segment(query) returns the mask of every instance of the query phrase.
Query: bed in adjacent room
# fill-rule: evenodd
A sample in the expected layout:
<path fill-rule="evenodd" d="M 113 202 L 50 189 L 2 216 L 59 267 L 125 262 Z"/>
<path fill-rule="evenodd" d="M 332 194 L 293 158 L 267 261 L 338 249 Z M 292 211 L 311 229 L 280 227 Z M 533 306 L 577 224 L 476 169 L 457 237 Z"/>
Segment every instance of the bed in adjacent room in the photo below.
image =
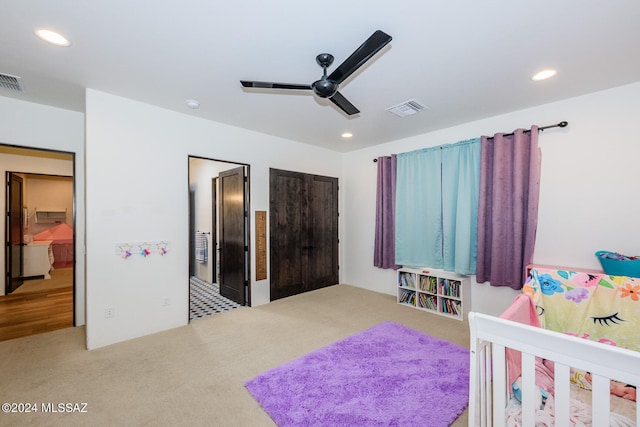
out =
<path fill-rule="evenodd" d="M 33 236 L 34 241 L 52 241 L 51 246 L 54 260 L 53 265 L 54 268 L 64 268 L 73 266 L 73 228 L 69 225 L 65 223 L 56 225 Z"/>

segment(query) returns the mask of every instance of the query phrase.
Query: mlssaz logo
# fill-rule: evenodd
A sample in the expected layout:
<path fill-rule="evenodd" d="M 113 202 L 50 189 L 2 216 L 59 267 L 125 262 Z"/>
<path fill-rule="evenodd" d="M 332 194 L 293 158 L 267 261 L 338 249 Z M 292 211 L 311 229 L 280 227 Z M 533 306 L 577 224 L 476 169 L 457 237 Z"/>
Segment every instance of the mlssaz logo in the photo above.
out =
<path fill-rule="evenodd" d="M 86 403 L 41 403 L 41 412 L 46 413 L 86 413 L 88 412 L 87 408 L 88 404 Z"/>

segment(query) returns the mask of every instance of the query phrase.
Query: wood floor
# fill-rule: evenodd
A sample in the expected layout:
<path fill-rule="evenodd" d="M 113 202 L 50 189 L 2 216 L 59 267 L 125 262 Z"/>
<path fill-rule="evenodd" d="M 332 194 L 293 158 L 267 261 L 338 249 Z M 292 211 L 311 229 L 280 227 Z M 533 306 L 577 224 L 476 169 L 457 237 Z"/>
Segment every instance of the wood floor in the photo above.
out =
<path fill-rule="evenodd" d="M 73 326 L 73 292 L 72 281 L 67 286 L 50 288 L 35 287 L 33 291 L 23 292 L 17 292 L 4 296 L 0 296 L 0 342 L 20 337 L 42 333 Z"/>

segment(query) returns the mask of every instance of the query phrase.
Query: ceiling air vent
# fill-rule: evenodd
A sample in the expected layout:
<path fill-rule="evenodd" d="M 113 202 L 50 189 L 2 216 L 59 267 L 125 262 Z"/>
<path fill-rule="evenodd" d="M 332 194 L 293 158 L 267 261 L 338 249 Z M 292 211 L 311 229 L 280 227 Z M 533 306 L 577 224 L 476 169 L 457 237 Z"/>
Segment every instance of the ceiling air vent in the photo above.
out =
<path fill-rule="evenodd" d="M 414 99 L 409 100 L 395 106 L 387 108 L 386 110 L 400 117 L 404 117 L 422 111 L 427 108 L 427 107 L 418 101 Z"/>
<path fill-rule="evenodd" d="M 21 92 L 24 91 L 20 83 L 20 77 L 15 76 L 7 74 L 0 73 L 0 88 L 4 88 L 10 90 Z"/>

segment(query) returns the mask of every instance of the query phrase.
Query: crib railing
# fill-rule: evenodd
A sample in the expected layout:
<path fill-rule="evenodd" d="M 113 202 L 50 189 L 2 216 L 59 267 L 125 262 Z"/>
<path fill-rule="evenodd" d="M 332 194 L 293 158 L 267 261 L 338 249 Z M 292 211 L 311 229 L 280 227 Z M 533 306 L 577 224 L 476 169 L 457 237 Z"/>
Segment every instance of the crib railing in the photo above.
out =
<path fill-rule="evenodd" d="M 510 386 L 507 380 L 506 347 L 522 352 L 522 427 L 535 427 L 536 396 L 535 371 L 535 357 L 554 361 L 555 427 L 570 427 L 570 368 L 590 372 L 593 380 L 592 405 L 592 426 L 610 426 L 610 378 L 636 386 L 640 384 L 640 353 L 506 320 L 500 318 L 472 312 L 469 316 L 471 343 L 469 427 L 497 427 L 505 425 L 507 404 L 510 393 Z M 640 427 L 640 410 L 636 402 L 636 425 Z"/>

